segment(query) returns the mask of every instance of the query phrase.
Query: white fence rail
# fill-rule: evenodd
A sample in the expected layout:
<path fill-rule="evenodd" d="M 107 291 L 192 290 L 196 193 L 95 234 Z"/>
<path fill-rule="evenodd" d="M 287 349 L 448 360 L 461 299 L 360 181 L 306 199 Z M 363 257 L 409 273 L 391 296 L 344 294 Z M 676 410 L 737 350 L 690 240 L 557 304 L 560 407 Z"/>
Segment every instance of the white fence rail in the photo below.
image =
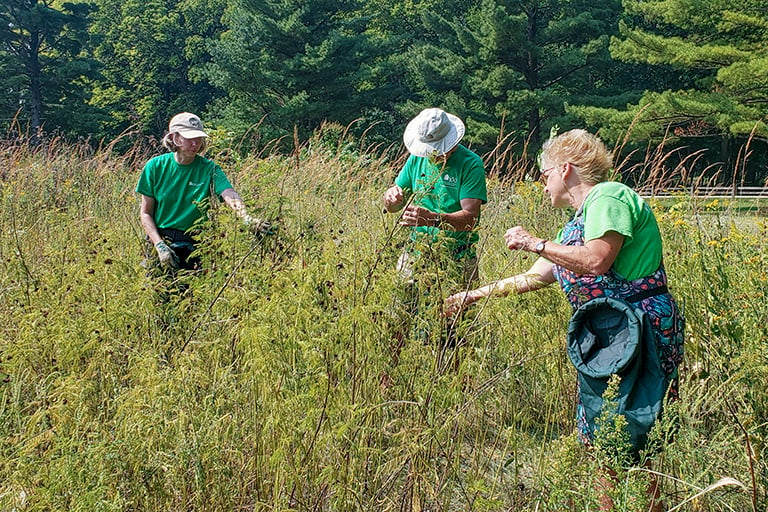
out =
<path fill-rule="evenodd" d="M 768 187 L 746 186 L 739 187 L 725 186 L 693 186 L 691 187 L 664 188 L 642 187 L 637 189 L 640 195 L 646 197 L 665 197 L 680 194 L 690 194 L 699 197 L 726 198 L 764 198 L 768 199 Z"/>

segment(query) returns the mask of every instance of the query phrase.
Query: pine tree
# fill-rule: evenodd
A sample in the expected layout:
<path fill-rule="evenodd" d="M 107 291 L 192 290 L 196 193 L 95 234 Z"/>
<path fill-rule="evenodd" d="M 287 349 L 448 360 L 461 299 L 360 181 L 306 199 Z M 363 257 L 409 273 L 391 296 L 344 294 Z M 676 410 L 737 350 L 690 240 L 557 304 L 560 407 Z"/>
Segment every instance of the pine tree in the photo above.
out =
<path fill-rule="evenodd" d="M 616 85 L 611 72 L 614 67 L 608 52 L 609 35 L 616 32 L 620 6 L 618 0 L 598 4 L 582 0 L 563 2 L 551 0 L 481 0 L 463 13 L 455 12 L 452 17 L 435 15 L 423 17 L 425 26 L 444 37 L 416 45 L 402 61 L 408 64 L 408 77 L 424 103 L 442 105 L 464 116 L 472 126 L 467 136 L 482 146 L 493 146 L 503 119 L 505 132 L 516 132 L 519 141 L 538 148 L 542 133 L 547 133 L 552 125 L 564 127 L 574 121 L 565 115 L 565 104 L 599 101 L 603 104 L 625 103 L 627 92 Z"/>
<path fill-rule="evenodd" d="M 0 103 L 2 123 L 9 130 L 11 120 L 16 119 L 18 130 L 27 133 L 35 140 L 45 131 L 84 136 L 98 114 L 88 105 L 89 95 L 87 81 L 97 76 L 99 68 L 87 52 L 89 37 L 87 31 L 93 6 L 87 3 L 55 3 L 48 0 L 5 0 L 0 6 L 0 82 L 4 93 Z"/>
<path fill-rule="evenodd" d="M 678 77 L 676 87 L 652 89 L 628 108 L 608 109 L 589 107 L 578 108 L 573 111 L 591 123 L 603 125 L 603 134 L 614 140 L 623 137 L 628 127 L 633 126 L 629 136 L 637 140 L 677 139 L 682 143 L 694 144 L 696 139 L 710 139 L 712 147 L 722 147 L 720 157 L 723 162 L 732 161 L 739 142 L 753 136 L 768 138 L 766 119 L 768 115 L 768 0 L 713 1 L 709 0 L 660 0 L 654 1 L 624 0 L 626 15 L 620 26 L 620 36 L 612 39 L 611 52 L 616 58 L 629 63 L 641 63 L 653 66 L 658 74 Z"/>
<path fill-rule="evenodd" d="M 213 48 L 214 62 L 204 73 L 210 81 L 228 92 L 228 97 L 219 104 L 217 109 L 230 125 L 243 132 L 258 126 L 259 135 L 268 140 L 291 135 L 296 126 L 302 140 L 324 121 L 334 121 L 346 125 L 379 108 L 376 66 L 384 46 L 377 44 L 376 35 L 368 31 L 369 18 L 363 14 L 359 0 L 243 0 L 234 4 L 227 13 L 228 29 Z"/>

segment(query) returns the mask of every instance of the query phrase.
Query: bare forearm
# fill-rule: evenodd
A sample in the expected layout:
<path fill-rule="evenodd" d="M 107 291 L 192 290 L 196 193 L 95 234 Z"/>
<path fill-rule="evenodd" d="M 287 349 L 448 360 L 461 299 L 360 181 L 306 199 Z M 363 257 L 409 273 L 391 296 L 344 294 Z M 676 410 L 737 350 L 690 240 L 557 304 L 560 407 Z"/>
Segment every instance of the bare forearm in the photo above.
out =
<path fill-rule="evenodd" d="M 457 293 L 447 298 L 445 302 L 445 313 L 451 316 L 467 306 L 484 298 L 495 296 L 506 296 L 513 293 L 520 294 L 540 289 L 547 286 L 555 281 L 551 263 L 539 258 L 527 272 L 496 281 L 476 289 Z"/>
<path fill-rule="evenodd" d="M 578 274 L 599 275 L 606 273 L 612 266 L 619 251 L 623 245 L 624 237 L 616 232 L 610 231 L 600 238 L 587 241 L 584 246 L 567 246 L 547 241 L 540 255 L 553 263 L 570 270 Z"/>
<path fill-rule="evenodd" d="M 436 214 L 439 220 L 437 225 L 442 228 L 457 231 L 471 231 L 475 226 L 477 219 L 477 217 L 475 213 L 465 210 L 461 210 L 453 213 Z"/>
<path fill-rule="evenodd" d="M 547 259 L 560 266 L 578 274 L 582 274 L 599 275 L 605 272 L 603 261 L 595 257 L 592 251 L 583 246 L 566 246 L 550 242 L 546 242 L 545 250 L 541 252 Z"/>
<path fill-rule="evenodd" d="M 550 284 L 543 279 L 541 275 L 533 273 L 524 273 L 497 281 L 468 292 L 472 300 L 476 301 L 482 298 L 497 296 L 507 296 L 511 294 L 520 294 L 540 289 Z"/>
<path fill-rule="evenodd" d="M 578 274 L 600 275 L 608 271 L 611 267 L 624 241 L 624 236 L 614 231 L 608 231 L 602 237 L 590 240 L 583 245 L 565 245 L 532 236 L 523 227 L 518 226 L 508 229 L 504 236 L 509 250 L 523 250 L 537 253 L 548 261 L 570 270 Z"/>
<path fill-rule="evenodd" d="M 153 245 L 158 243 L 162 238 L 157 227 L 153 217 L 150 215 L 145 213 L 141 213 L 140 219 L 142 226 Z"/>

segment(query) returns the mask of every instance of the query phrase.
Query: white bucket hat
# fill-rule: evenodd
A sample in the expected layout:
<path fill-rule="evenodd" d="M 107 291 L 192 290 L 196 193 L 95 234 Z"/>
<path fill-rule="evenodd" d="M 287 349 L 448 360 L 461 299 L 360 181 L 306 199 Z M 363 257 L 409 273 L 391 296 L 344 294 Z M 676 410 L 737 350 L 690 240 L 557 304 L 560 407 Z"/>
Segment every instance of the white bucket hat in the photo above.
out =
<path fill-rule="evenodd" d="M 188 139 L 203 137 L 208 137 L 208 134 L 204 131 L 202 122 L 197 115 L 187 112 L 183 112 L 176 115 L 171 119 L 168 129 L 169 133 L 178 133 Z"/>
<path fill-rule="evenodd" d="M 403 140 L 409 152 L 416 156 L 422 157 L 439 156 L 445 154 L 456 146 L 462 138 L 465 132 L 465 126 L 460 118 L 437 108 L 427 108 L 408 123 L 403 136 Z"/>

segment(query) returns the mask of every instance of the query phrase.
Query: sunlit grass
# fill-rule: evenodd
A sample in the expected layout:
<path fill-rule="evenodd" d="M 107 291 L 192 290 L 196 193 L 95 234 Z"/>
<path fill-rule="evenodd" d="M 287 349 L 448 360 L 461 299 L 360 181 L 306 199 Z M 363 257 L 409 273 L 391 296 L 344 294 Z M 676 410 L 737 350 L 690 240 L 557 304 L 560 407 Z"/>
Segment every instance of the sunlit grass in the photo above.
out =
<path fill-rule="evenodd" d="M 55 143 L 42 150 L 13 146 L 3 155 L 0 212 L 0 314 L 0 510 L 594 510 L 596 461 L 586 456 L 572 436 L 576 377 L 563 349 L 569 307 L 558 289 L 478 303 L 465 344 L 456 352 L 408 335 L 402 347 L 397 339 L 405 314 L 393 266 L 406 236 L 393 215 L 381 214 L 381 196 L 399 166 L 387 153 L 369 155 L 341 137 L 315 140 L 290 157 L 221 155 L 222 163 L 255 214 L 278 222 L 277 235 L 254 242 L 225 208 L 217 209 L 203 232 L 204 275 L 185 277 L 190 291 L 166 304 L 158 304 L 155 285 L 139 266 L 143 238 L 133 188 L 146 154 L 91 153 Z M 724 205 L 706 206 L 680 196 L 671 204 L 654 204 L 665 239 L 665 258 L 674 295 L 685 305 L 688 326 L 681 401 L 669 407 L 656 435 L 675 439 L 665 452 L 651 457 L 667 506 L 693 510 L 764 510 L 768 467 L 765 462 L 768 407 L 766 221 Z M 518 223 L 545 237 L 553 237 L 569 213 L 551 210 L 538 183 L 504 181 L 493 177 L 480 231 L 481 282 L 528 269 L 532 256 L 505 250 L 501 234 Z M 616 491 L 621 510 L 642 510 L 645 471 L 626 471 Z M 420 320 L 433 334 L 441 329 L 440 301 L 456 284 L 439 280 L 421 304 Z M 711 486 L 727 476 L 743 484 Z"/>

